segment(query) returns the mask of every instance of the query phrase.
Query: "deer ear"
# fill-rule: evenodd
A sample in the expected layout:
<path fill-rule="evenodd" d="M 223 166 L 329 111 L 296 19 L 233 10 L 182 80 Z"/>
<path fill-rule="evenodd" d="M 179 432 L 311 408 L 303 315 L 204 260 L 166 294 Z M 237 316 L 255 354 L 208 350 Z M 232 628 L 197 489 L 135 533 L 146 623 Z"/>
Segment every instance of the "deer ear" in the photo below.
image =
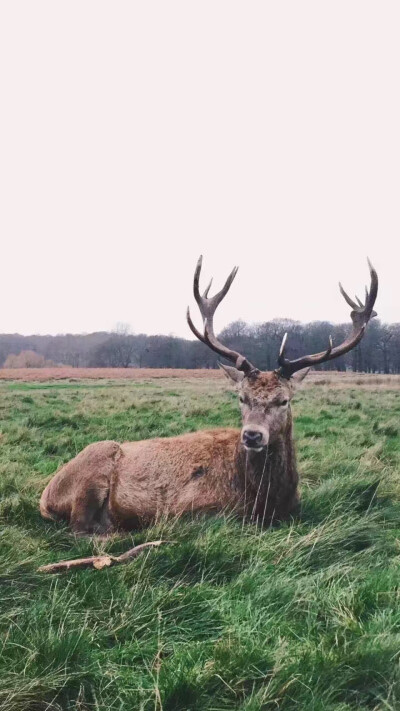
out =
<path fill-rule="evenodd" d="M 234 367 L 222 364 L 223 363 L 218 363 L 219 367 L 223 370 L 226 377 L 230 380 L 237 384 L 239 384 L 243 380 L 245 376 L 244 372 L 241 371 Z"/>
<path fill-rule="evenodd" d="M 309 367 L 301 370 L 296 373 L 292 376 L 290 380 L 295 387 L 298 387 L 302 382 L 308 374 L 311 368 Z"/>

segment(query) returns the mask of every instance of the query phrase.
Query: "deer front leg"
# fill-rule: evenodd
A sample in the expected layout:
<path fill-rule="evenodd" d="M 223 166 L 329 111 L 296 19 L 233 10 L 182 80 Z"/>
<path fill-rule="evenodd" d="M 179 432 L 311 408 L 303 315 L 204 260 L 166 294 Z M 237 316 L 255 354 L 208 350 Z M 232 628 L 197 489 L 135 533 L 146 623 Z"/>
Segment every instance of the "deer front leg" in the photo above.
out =
<path fill-rule="evenodd" d="M 112 533 L 114 528 L 108 509 L 109 491 L 109 487 L 99 486 L 91 486 L 82 490 L 76 497 L 74 501 L 71 513 L 70 524 L 72 531 L 77 535 L 97 535 L 106 536 Z"/>

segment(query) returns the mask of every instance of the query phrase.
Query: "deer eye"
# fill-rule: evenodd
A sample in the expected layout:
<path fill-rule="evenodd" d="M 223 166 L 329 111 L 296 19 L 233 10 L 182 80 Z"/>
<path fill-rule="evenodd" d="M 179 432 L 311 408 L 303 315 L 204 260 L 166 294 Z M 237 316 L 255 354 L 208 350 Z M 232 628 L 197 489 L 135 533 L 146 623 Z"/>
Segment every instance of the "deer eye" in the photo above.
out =
<path fill-rule="evenodd" d="M 286 400 L 281 400 L 283 401 L 279 402 L 279 406 L 286 406 L 288 403 L 288 399 L 284 399 Z"/>
<path fill-rule="evenodd" d="M 244 396 L 240 395 L 239 398 L 240 403 L 244 403 L 245 401 L 245 400 Z"/>

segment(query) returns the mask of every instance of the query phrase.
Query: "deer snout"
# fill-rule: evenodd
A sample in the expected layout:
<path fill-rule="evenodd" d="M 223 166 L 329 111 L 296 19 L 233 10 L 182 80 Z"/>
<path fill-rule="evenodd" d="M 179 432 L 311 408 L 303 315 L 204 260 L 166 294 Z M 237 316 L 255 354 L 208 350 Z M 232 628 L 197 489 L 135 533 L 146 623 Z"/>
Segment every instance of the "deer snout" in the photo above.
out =
<path fill-rule="evenodd" d="M 242 428 L 242 433 L 241 437 L 242 443 L 247 449 L 251 449 L 259 451 L 268 444 L 268 437 L 266 431 L 256 428 L 250 426 Z"/>

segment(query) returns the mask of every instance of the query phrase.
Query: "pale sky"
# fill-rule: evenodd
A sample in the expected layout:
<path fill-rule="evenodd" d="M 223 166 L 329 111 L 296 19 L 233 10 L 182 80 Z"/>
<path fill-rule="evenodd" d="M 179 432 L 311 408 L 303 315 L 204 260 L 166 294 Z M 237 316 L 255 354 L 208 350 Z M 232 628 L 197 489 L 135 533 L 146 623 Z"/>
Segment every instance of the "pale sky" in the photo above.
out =
<path fill-rule="evenodd" d="M 168 333 L 192 337 L 184 319 L 187 304 L 200 325 L 192 295 L 192 276 L 199 253 L 204 255 L 204 285 L 212 274 L 218 287 L 235 264 L 241 269 L 215 321 L 218 330 L 237 318 L 259 322 L 282 316 L 305 321 L 321 319 L 342 322 L 349 320 L 349 310 L 337 288 L 339 278 L 351 295 L 362 295 L 368 277 L 367 254 L 379 272 L 380 288 L 376 308 L 383 321 L 400 321 L 400 3 L 381 0 L 292 1 L 176 0 L 108 0 L 3 0 L 0 6 L 0 332 L 43 333 L 87 332 L 112 329 L 118 322 L 128 323 L 133 332 Z"/>

